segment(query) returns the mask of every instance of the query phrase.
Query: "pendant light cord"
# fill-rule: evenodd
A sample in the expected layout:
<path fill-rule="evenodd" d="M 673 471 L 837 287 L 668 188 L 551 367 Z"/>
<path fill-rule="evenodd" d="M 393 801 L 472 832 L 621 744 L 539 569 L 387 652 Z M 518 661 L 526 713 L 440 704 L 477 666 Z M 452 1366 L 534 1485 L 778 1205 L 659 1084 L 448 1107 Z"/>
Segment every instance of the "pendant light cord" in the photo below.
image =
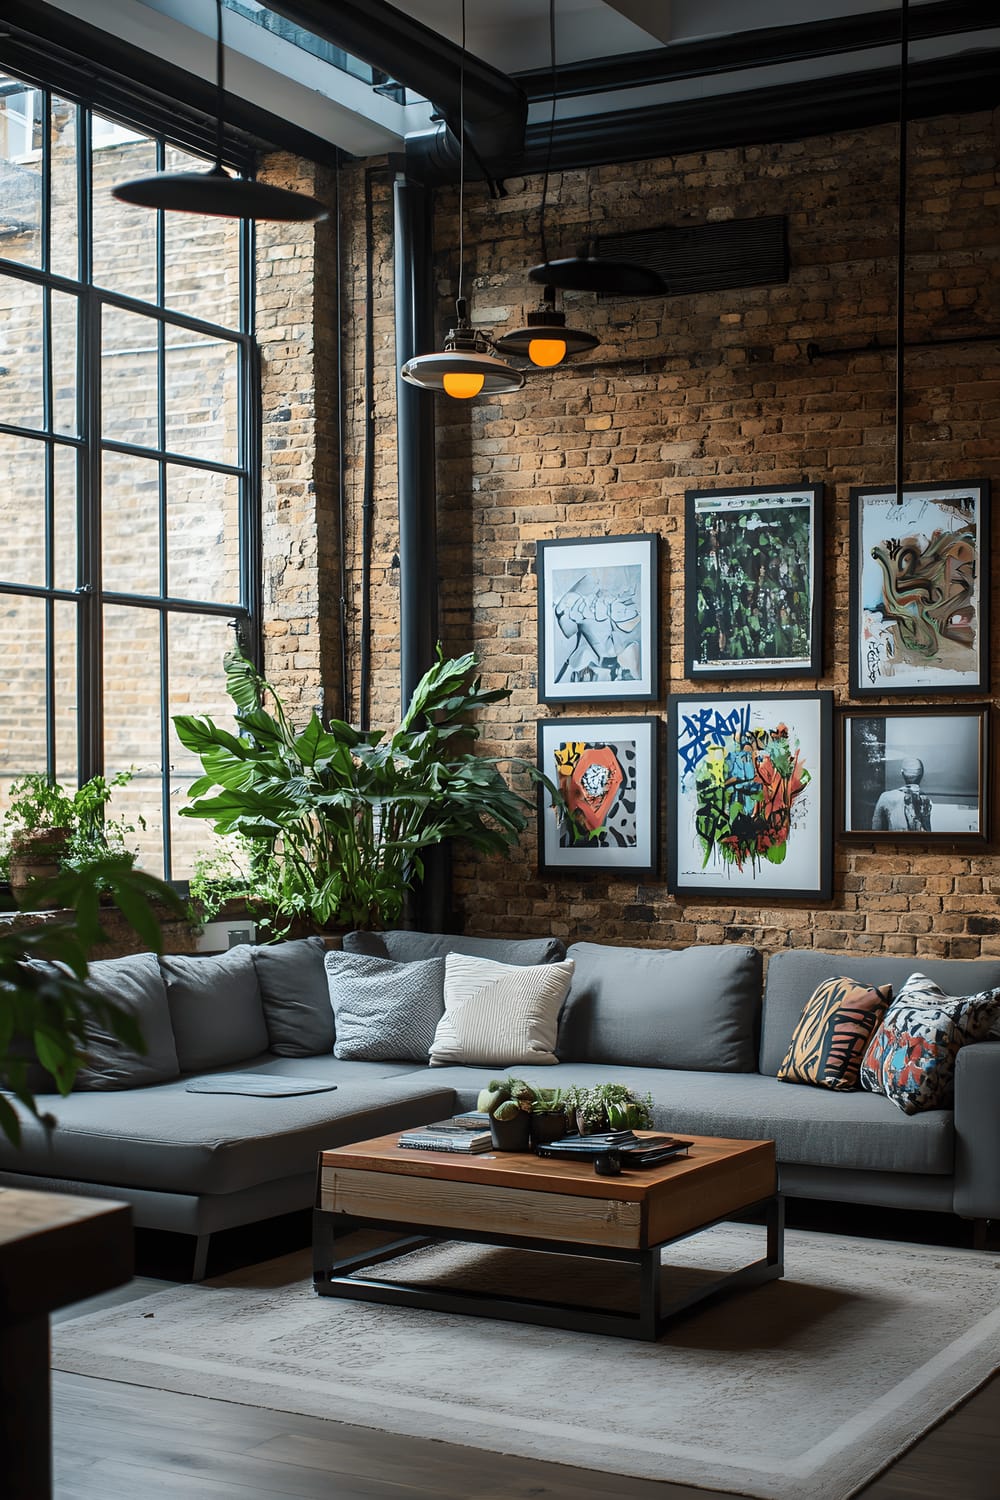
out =
<path fill-rule="evenodd" d="M 898 142 L 899 162 L 897 246 L 896 323 L 896 371 L 895 394 L 896 418 L 895 447 L 895 499 L 898 506 L 903 504 L 904 414 L 904 348 L 907 179 L 907 96 L 909 29 L 909 0 L 902 0 L 900 26 L 899 138 Z"/>
<path fill-rule="evenodd" d="M 217 18 L 216 63 L 216 169 L 222 169 L 223 163 L 224 129 L 223 112 L 224 86 L 223 0 L 216 0 Z"/>
<path fill-rule="evenodd" d="M 465 79 L 466 37 L 466 0 L 461 0 L 461 40 L 459 94 L 459 136 L 460 172 L 459 195 L 459 262 L 457 284 L 459 303 L 463 297 L 464 243 L 464 186 L 465 144 L 465 120 L 464 101 Z"/>
<path fill-rule="evenodd" d="M 549 263 L 546 234 L 546 209 L 555 125 L 557 94 L 556 54 L 555 35 L 555 0 L 549 0 L 549 50 L 551 101 L 549 128 L 544 169 L 540 211 L 540 240 L 543 266 Z"/>

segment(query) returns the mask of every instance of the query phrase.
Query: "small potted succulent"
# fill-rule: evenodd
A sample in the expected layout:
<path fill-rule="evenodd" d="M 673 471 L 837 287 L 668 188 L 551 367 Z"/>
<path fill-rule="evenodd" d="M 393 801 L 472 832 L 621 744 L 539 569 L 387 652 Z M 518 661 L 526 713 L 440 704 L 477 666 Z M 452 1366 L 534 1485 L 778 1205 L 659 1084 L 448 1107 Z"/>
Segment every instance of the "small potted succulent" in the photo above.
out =
<path fill-rule="evenodd" d="M 569 1105 L 567 1091 L 556 1087 L 547 1088 L 539 1087 L 535 1091 L 535 1097 L 530 1118 L 530 1132 L 532 1144 L 536 1146 L 560 1139 L 573 1130 L 573 1116 Z"/>
<path fill-rule="evenodd" d="M 525 1151 L 529 1150 L 532 1110 L 536 1095 L 535 1090 L 522 1080 L 509 1078 L 493 1081 L 480 1093 L 477 1106 L 489 1115 L 493 1147 L 499 1151 Z"/>
<path fill-rule="evenodd" d="M 585 1134 L 622 1129 L 648 1129 L 653 1127 L 652 1096 L 649 1092 L 640 1098 L 627 1084 L 603 1083 L 587 1087 L 574 1085 L 568 1092 L 567 1102 L 574 1114 L 579 1132 Z"/>

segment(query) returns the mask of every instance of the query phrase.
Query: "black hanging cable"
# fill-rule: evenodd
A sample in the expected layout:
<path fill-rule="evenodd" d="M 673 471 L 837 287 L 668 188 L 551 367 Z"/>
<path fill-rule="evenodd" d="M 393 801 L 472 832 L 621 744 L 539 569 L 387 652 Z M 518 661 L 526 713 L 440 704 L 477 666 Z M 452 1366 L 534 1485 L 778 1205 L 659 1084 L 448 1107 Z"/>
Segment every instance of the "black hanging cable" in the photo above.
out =
<path fill-rule="evenodd" d="M 338 603 L 340 672 L 340 716 L 348 723 L 351 719 L 351 697 L 349 675 L 347 582 L 347 529 L 344 368 L 343 363 L 343 293 L 342 282 L 343 262 L 342 239 L 343 224 L 342 203 L 342 165 L 338 156 L 335 177 L 335 252 L 336 274 L 335 298 L 337 371 L 336 378 L 337 403 L 338 535 L 339 562 L 338 577 L 339 596 Z"/>
<path fill-rule="evenodd" d="M 899 135 L 898 143 L 899 163 L 897 243 L 896 330 L 895 431 L 895 498 L 897 505 L 902 505 L 904 477 L 904 404 L 905 398 L 904 367 L 905 280 L 907 184 L 907 104 L 909 25 L 909 0 L 902 0 L 900 22 Z"/>
<path fill-rule="evenodd" d="M 548 264 L 549 258 L 546 235 L 546 210 L 555 125 L 557 98 L 557 80 L 555 38 L 555 0 L 549 0 L 549 11 L 548 16 L 551 92 L 550 120 L 545 159 L 540 209 L 540 239 L 543 264 Z"/>

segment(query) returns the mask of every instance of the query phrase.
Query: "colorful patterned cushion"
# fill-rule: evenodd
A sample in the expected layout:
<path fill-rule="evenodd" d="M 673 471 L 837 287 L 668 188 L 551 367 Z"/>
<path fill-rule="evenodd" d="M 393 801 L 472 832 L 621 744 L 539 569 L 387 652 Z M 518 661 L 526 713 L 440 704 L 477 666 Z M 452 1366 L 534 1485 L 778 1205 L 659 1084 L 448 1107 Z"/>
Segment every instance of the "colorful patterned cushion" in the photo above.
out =
<path fill-rule="evenodd" d="M 892 986 L 870 987 L 849 978 L 839 977 L 823 981 L 811 996 L 793 1033 L 788 1050 L 777 1074 L 778 1080 L 840 1090 L 850 1090 L 858 1087 L 860 1066 L 870 1040 L 883 1018 L 892 996 Z"/>
<path fill-rule="evenodd" d="M 870 1042 L 861 1067 L 861 1086 L 872 1092 L 884 1094 L 906 1114 L 952 1106 L 956 1054 L 964 1044 L 987 1038 L 1000 1013 L 1000 987 L 970 996 L 949 996 L 925 976 L 918 973 L 911 975 L 887 1011 L 883 1023 Z"/>

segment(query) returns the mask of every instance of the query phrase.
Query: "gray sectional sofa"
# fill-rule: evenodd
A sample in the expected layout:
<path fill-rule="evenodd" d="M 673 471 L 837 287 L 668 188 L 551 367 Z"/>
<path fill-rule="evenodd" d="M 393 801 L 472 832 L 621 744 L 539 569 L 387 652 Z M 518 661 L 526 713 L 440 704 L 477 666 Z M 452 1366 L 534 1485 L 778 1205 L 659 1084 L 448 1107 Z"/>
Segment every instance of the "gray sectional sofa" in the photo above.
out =
<path fill-rule="evenodd" d="M 1000 1039 L 968 1045 L 958 1053 L 954 1107 L 907 1116 L 883 1095 L 788 1084 L 775 1077 L 805 1002 L 821 981 L 842 974 L 865 984 L 898 986 L 916 969 L 956 995 L 1000 986 L 1000 961 L 942 961 L 785 950 L 764 961 L 755 949 L 734 944 L 683 949 L 627 949 L 589 943 L 572 944 L 573 980 L 559 1016 L 556 1065 L 534 1066 L 499 1056 L 491 1065 L 428 1067 L 411 1033 L 396 1045 L 382 1031 L 375 1061 L 336 1058 L 323 940 L 312 937 L 266 948 L 239 948 L 217 957 L 139 955 L 93 965 L 91 982 L 135 1008 L 148 1042 L 145 1057 L 130 1055 L 114 1040 L 95 1031 L 88 1064 L 71 1096 L 42 1100 L 58 1123 L 50 1132 L 28 1119 L 20 1149 L 0 1141 L 0 1183 L 126 1199 L 138 1225 L 195 1236 L 195 1278 L 202 1274 L 210 1234 L 312 1204 L 318 1150 L 432 1121 L 472 1106 L 486 1081 L 507 1072 L 547 1086 L 617 1080 L 654 1096 L 656 1125 L 669 1131 L 776 1140 L 781 1191 L 792 1196 L 950 1212 L 979 1222 L 1000 1218 Z M 499 940 L 399 932 L 346 935 L 344 950 L 410 964 L 457 952 L 519 964 L 551 963 L 567 955 L 562 943 L 550 938 Z"/>

